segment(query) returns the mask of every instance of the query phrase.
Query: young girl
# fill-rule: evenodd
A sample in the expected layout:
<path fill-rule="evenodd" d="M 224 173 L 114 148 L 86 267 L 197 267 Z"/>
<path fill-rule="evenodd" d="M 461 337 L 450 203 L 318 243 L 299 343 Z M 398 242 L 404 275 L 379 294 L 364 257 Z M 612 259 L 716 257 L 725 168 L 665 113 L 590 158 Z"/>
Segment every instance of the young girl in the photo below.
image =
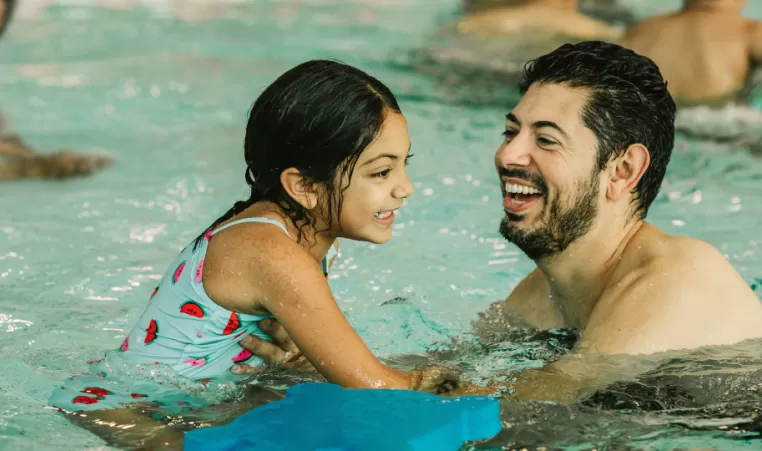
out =
<path fill-rule="evenodd" d="M 242 378 L 229 371 L 236 363 L 259 364 L 256 357 L 237 343 L 249 333 L 268 340 L 256 322 L 271 316 L 280 322 L 304 355 L 328 381 L 348 387 L 438 391 L 451 375 L 440 367 L 428 367 L 407 372 L 389 368 L 374 357 L 340 311 L 327 282 L 328 265 L 340 237 L 383 244 L 391 237 L 395 213 L 414 191 L 406 173 L 410 144 L 406 122 L 392 93 L 380 81 L 353 67 L 330 61 L 310 61 L 285 72 L 259 96 L 250 113 L 245 138 L 246 181 L 252 190 L 248 200 L 238 202 L 184 249 L 168 269 L 139 320 L 120 347 L 122 361 L 149 367 L 153 364 L 167 365 L 180 375 L 206 384 Z M 76 377 L 54 395 L 51 404 L 66 411 L 117 408 L 134 401 L 165 403 L 168 395 L 159 390 L 103 388 L 110 375 L 96 366 L 91 371 L 103 382 L 95 386 L 92 378 Z M 184 400 L 181 405 L 194 406 Z"/>

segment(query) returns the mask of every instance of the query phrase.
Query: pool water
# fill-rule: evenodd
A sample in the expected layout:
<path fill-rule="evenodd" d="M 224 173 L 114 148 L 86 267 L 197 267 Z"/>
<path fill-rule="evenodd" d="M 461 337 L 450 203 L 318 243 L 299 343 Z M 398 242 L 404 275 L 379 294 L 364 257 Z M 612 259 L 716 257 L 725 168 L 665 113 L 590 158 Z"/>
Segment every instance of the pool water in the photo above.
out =
<path fill-rule="evenodd" d="M 349 319 L 377 356 L 390 357 L 447 348 L 453 337 L 468 341 L 472 321 L 493 302 L 502 299 L 534 265 L 496 232 L 503 210 L 492 162 L 509 104 L 501 107 L 454 102 L 439 81 L 421 74 L 406 62 L 410 49 L 425 46 L 430 31 L 458 14 L 458 0 L 271 0 L 219 2 L 217 10 L 197 13 L 194 2 L 186 2 L 180 18 L 170 9 L 177 2 L 107 2 L 26 0 L 0 46 L 0 106 L 15 129 L 38 149 L 52 150 L 64 148 L 115 155 L 118 164 L 92 177 L 59 183 L 34 181 L 2 184 L 0 200 L 0 402 L 0 449 L 106 449 L 102 441 L 45 407 L 52 388 L 121 343 L 174 255 L 246 191 L 241 148 L 248 109 L 262 88 L 291 66 L 310 58 L 336 58 L 370 72 L 393 88 L 408 119 L 415 155 L 409 169 L 417 191 L 400 213 L 392 242 L 382 246 L 344 242 L 330 282 Z M 744 149 L 679 137 L 662 192 L 648 218 L 669 233 L 690 235 L 710 242 L 723 251 L 749 283 L 762 293 L 762 202 L 762 161 Z M 713 413 L 703 410 L 672 417 L 666 414 L 524 403 L 493 446 L 580 449 L 595 447 L 667 449 L 700 445 L 729 450 L 760 445 L 721 420 L 731 414 L 720 412 L 711 427 L 696 426 L 695 419 Z M 476 378 L 539 365 L 558 350 L 554 340 L 507 342 L 467 361 Z M 639 15 L 669 8 L 668 2 L 628 0 Z M 752 383 L 748 391 L 736 392 L 738 402 L 759 399 L 762 388 Z M 762 5 L 755 3 L 748 14 L 762 18 Z M 690 373 L 695 367 L 685 364 L 672 372 Z M 691 428 L 674 426 L 691 418 Z"/>

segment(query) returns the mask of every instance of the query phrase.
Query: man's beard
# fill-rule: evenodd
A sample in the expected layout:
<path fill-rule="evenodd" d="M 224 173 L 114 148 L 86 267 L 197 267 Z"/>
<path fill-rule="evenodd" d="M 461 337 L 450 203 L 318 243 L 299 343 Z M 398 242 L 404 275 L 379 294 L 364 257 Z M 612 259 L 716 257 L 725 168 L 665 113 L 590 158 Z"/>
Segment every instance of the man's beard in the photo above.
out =
<path fill-rule="evenodd" d="M 546 203 L 539 220 L 547 218 L 544 224 L 533 230 L 521 230 L 514 222 L 521 221 L 520 216 L 507 213 L 500 225 L 500 232 L 503 237 L 517 246 L 531 259 L 537 261 L 561 253 L 572 243 L 583 236 L 589 231 L 598 212 L 598 179 L 599 171 L 594 171 L 587 183 L 581 183 L 579 194 L 571 206 L 562 205 L 561 200 L 557 195 L 551 204 Z"/>

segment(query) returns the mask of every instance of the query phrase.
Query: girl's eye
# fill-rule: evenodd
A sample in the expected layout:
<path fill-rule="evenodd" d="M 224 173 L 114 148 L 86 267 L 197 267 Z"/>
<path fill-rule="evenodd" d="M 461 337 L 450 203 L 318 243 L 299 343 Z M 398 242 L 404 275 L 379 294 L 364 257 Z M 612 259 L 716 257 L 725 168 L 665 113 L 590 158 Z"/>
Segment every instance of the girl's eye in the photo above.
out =
<path fill-rule="evenodd" d="M 373 177 L 377 177 L 384 178 L 390 173 L 391 169 L 385 169 L 385 170 L 375 173 L 372 174 Z"/>

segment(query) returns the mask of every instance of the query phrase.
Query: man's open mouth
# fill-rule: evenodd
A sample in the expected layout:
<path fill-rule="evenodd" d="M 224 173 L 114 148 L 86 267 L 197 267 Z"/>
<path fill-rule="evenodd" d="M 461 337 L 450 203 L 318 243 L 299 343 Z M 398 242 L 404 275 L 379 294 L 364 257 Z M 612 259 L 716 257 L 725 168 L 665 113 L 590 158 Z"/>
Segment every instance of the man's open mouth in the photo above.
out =
<path fill-rule="evenodd" d="M 508 212 L 515 213 L 521 213 L 527 210 L 539 200 L 543 198 L 544 194 L 541 190 L 533 186 L 514 183 L 505 183 L 504 188 L 505 192 L 504 207 Z"/>

